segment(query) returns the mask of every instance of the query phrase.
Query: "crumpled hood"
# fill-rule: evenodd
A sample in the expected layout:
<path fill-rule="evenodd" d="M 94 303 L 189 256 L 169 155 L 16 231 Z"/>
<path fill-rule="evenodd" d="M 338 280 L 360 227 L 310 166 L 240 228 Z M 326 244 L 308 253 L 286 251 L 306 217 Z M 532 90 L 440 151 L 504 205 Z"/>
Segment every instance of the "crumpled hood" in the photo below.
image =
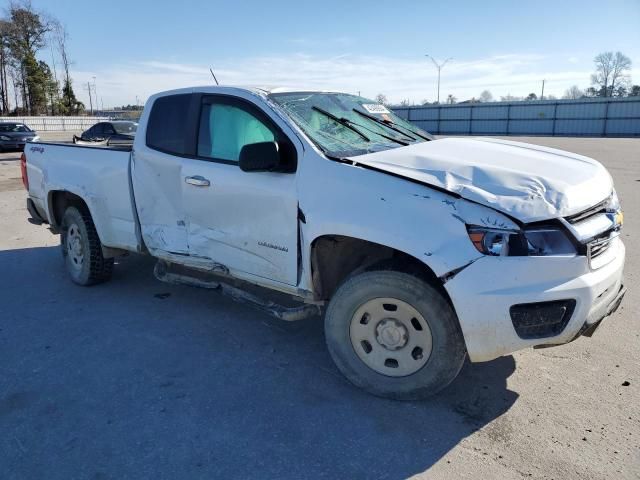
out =
<path fill-rule="evenodd" d="M 523 143 L 489 138 L 446 138 L 389 150 L 353 157 L 352 161 L 443 189 L 507 214 L 525 223 L 576 214 L 606 199 L 611 193 L 613 186 L 611 176 L 599 162 L 587 157 L 555 149 Z"/>

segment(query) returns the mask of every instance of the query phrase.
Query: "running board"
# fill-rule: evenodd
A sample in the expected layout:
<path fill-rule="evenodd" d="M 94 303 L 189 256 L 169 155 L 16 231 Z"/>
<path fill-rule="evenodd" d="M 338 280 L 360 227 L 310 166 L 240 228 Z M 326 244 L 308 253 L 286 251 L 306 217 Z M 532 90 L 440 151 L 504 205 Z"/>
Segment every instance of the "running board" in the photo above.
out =
<path fill-rule="evenodd" d="M 160 260 L 155 264 L 154 274 L 157 279 L 166 283 L 191 286 L 215 290 L 231 298 L 235 301 L 249 304 L 281 320 L 288 322 L 302 320 L 314 316 L 321 315 L 322 311 L 319 305 L 313 304 L 305 304 L 295 307 L 287 307 L 261 298 L 245 290 L 220 281 L 216 279 L 208 278 L 206 274 L 198 271 L 186 272 L 184 266 L 177 266 L 173 268 L 173 264 Z M 180 273 L 175 272 L 179 269 Z"/>

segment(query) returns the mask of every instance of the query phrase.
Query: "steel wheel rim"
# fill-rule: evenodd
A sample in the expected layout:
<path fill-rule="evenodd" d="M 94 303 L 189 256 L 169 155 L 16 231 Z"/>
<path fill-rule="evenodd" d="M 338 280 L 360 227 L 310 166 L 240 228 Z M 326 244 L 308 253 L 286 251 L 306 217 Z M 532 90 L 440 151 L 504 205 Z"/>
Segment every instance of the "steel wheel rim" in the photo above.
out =
<path fill-rule="evenodd" d="M 401 300 L 393 298 L 375 298 L 364 303 L 356 311 L 351 320 L 350 327 L 350 338 L 354 351 L 363 362 L 371 369 L 386 376 L 395 377 L 407 376 L 416 372 L 426 364 L 432 352 L 432 335 L 428 324 L 422 315 L 410 304 Z"/>
<path fill-rule="evenodd" d="M 76 270 L 81 270 L 84 260 L 84 251 L 82 243 L 82 237 L 78 226 L 74 223 L 69 226 L 66 235 L 66 246 L 67 256 L 72 267 Z"/>

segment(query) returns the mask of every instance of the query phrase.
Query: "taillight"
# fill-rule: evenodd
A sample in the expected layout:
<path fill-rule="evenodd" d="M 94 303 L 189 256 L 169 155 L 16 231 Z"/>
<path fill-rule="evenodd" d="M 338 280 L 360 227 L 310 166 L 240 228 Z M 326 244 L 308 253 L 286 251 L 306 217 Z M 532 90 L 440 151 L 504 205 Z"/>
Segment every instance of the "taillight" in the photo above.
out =
<path fill-rule="evenodd" d="M 23 152 L 20 159 L 21 172 L 23 184 L 25 188 L 28 192 L 29 186 L 27 170 L 27 162 L 25 153 Z"/>

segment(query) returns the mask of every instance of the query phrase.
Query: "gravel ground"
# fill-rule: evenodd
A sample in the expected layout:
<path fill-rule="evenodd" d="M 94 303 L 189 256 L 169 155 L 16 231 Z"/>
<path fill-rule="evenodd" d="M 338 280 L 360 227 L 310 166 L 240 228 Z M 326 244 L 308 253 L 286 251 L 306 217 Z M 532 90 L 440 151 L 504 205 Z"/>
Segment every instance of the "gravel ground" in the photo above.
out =
<path fill-rule="evenodd" d="M 604 323 L 594 336 L 554 349 L 528 350 L 487 363 L 466 365 L 458 379 L 441 395 L 424 402 L 402 403 L 373 398 L 350 386 L 337 371 L 326 352 L 320 318 L 288 325 L 209 291 L 159 283 L 152 276 L 152 260 L 134 255 L 119 261 L 112 282 L 93 288 L 76 287 L 65 277 L 57 239 L 44 228 L 28 224 L 17 153 L 0 154 L 0 433 L 0 478 L 6 479 L 317 478 L 373 479 L 440 478 L 640 479 L 640 293 L 636 287 L 640 273 L 640 139 L 579 139 L 535 137 L 522 140 L 582 153 L 601 160 L 611 171 L 625 209 L 624 237 L 628 254 L 626 277 L 629 291 L 621 309 Z"/>

